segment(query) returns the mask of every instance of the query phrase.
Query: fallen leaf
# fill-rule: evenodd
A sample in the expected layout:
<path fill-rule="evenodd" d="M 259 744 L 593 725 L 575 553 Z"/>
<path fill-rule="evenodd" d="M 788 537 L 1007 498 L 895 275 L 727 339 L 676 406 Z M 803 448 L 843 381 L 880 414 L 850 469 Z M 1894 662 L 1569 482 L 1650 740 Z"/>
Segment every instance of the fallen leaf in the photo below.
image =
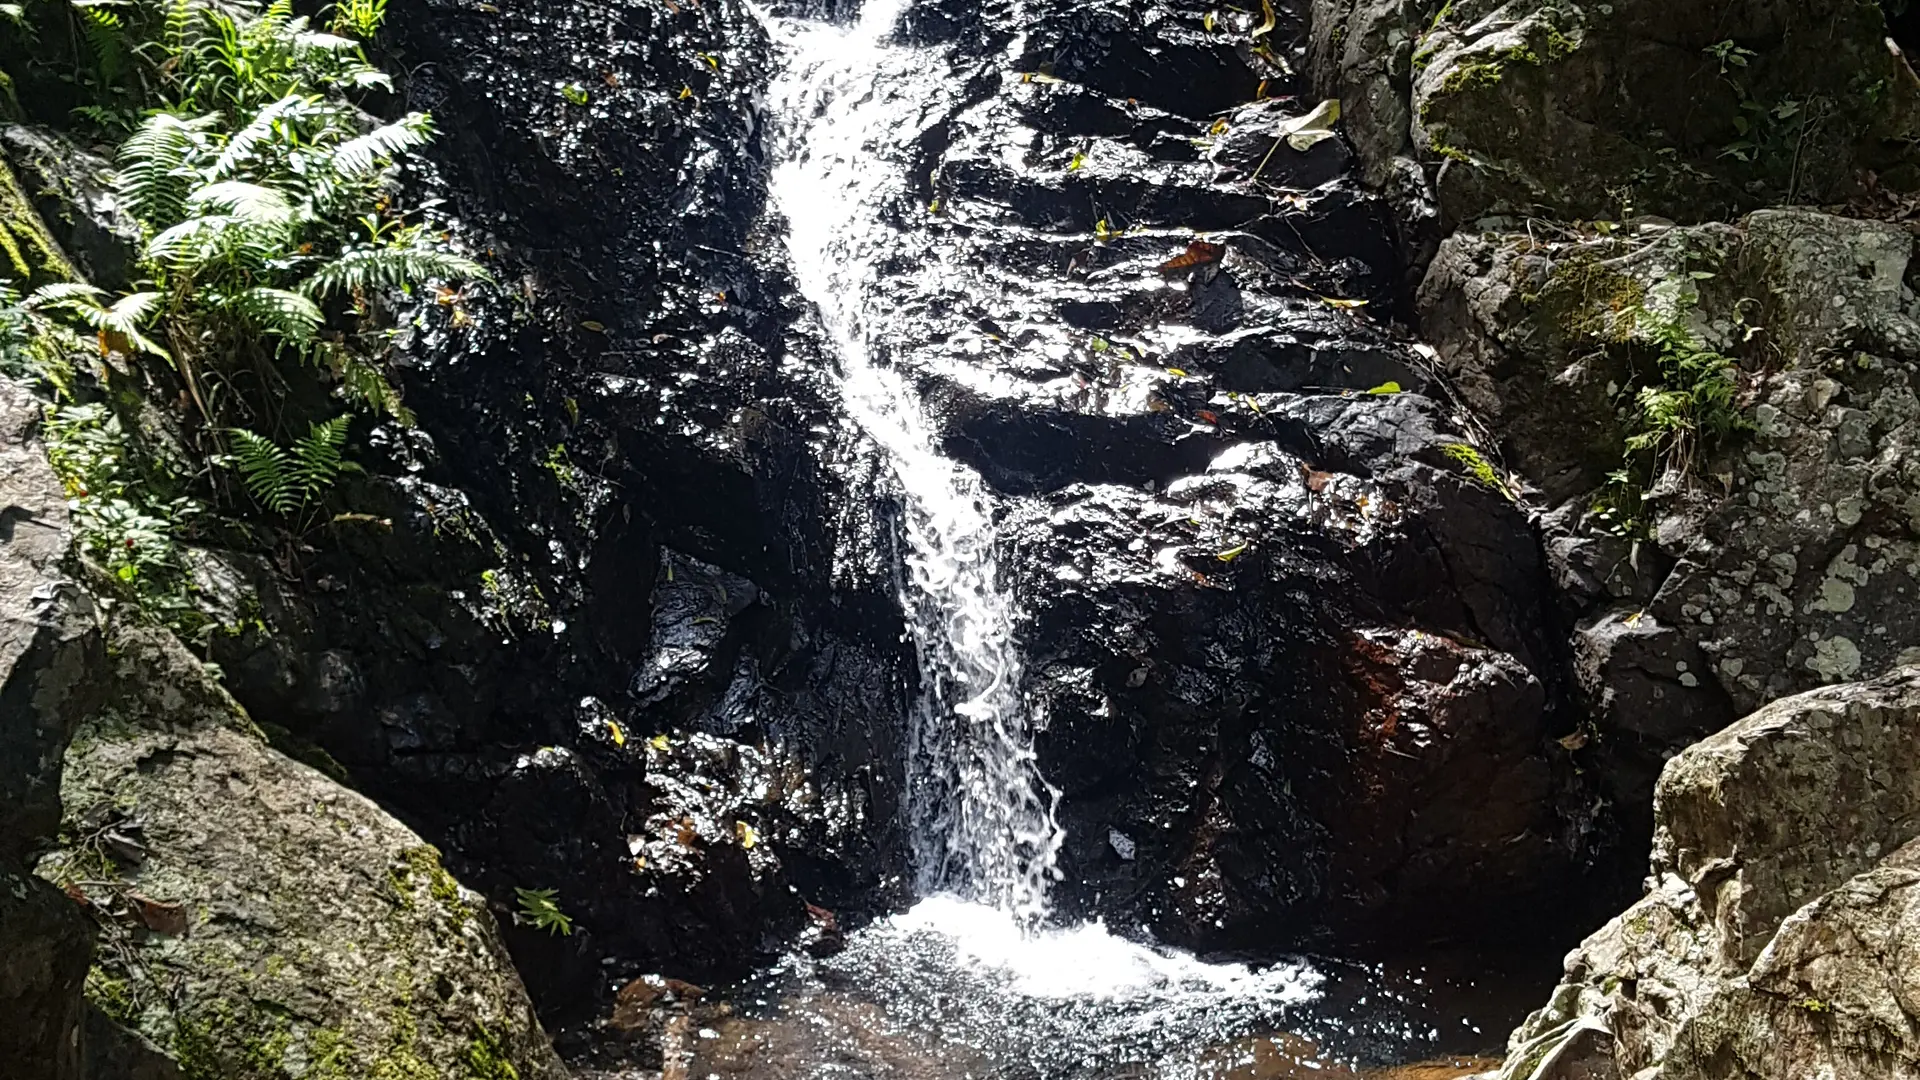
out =
<path fill-rule="evenodd" d="M 1557 740 L 1559 745 L 1569 751 L 1576 751 L 1584 747 L 1589 742 L 1589 736 L 1583 729 Z"/>
<path fill-rule="evenodd" d="M 698 838 L 698 831 L 695 822 L 689 817 L 684 817 L 676 823 L 675 839 L 682 847 L 692 847 Z"/>
<path fill-rule="evenodd" d="M 141 923 L 151 932 L 172 936 L 186 935 L 188 928 L 188 917 L 182 905 L 155 900 L 139 893 L 129 892 L 126 897 L 134 905 L 134 912 Z"/>
<path fill-rule="evenodd" d="M 757 831 L 748 823 L 736 820 L 734 824 L 735 834 L 742 848 L 751 850 L 757 844 L 759 839 Z"/>
<path fill-rule="evenodd" d="M 616 722 L 609 720 L 606 723 L 610 735 L 616 746 L 625 746 L 626 738 L 623 730 Z"/>
<path fill-rule="evenodd" d="M 603 323 L 593 320 L 584 320 L 579 324 L 582 329 L 595 333 L 604 333 L 606 328 Z"/>
<path fill-rule="evenodd" d="M 1333 477 L 1332 472 L 1325 472 L 1316 470 L 1304 463 L 1300 463 L 1298 467 L 1305 485 L 1310 491 L 1317 493 L 1324 491 Z"/>
<path fill-rule="evenodd" d="M 1163 275 L 1175 273 L 1209 263 L 1220 261 L 1224 256 L 1226 250 L 1224 246 L 1194 239 L 1189 245 L 1185 252 L 1161 264 L 1158 271 Z"/>
<path fill-rule="evenodd" d="M 1378 395 L 1387 395 L 1398 394 L 1402 392 L 1402 386 L 1396 381 L 1388 381 L 1367 390 L 1369 394 Z"/>
<path fill-rule="evenodd" d="M 1225 117 L 1221 117 L 1214 123 L 1210 129 L 1210 134 L 1217 136 L 1222 135 L 1228 132 L 1230 128 L 1229 122 Z"/>
<path fill-rule="evenodd" d="M 1190 375 L 1186 370 L 1178 368 L 1167 368 L 1167 373 L 1177 378 L 1186 378 Z"/>
<path fill-rule="evenodd" d="M 669 737 L 665 734 L 659 734 L 649 739 L 649 744 L 652 749 L 662 752 L 668 752 L 670 745 Z"/>
<path fill-rule="evenodd" d="M 1354 309 L 1367 306 L 1370 301 L 1363 299 L 1354 299 L 1332 298 L 1323 296 L 1318 299 L 1327 306 L 1337 309 Z"/>
<path fill-rule="evenodd" d="M 1216 425 L 1220 422 L 1218 414 L 1210 410 L 1202 409 L 1197 411 L 1198 418 L 1203 422 L 1209 424 Z"/>
<path fill-rule="evenodd" d="M 1251 37 L 1256 39 L 1271 33 L 1277 25 L 1277 16 L 1270 0 L 1262 0 L 1262 5 L 1264 12 L 1264 21 L 1252 31 Z"/>
<path fill-rule="evenodd" d="M 1246 542 L 1229 549 L 1218 553 L 1214 556 L 1223 563 L 1230 563 L 1246 552 L 1249 546 Z"/>
<path fill-rule="evenodd" d="M 1203 16 L 1203 26 L 1206 31 L 1211 32 L 1215 30 L 1217 22 L 1217 12 L 1210 10 Z"/>

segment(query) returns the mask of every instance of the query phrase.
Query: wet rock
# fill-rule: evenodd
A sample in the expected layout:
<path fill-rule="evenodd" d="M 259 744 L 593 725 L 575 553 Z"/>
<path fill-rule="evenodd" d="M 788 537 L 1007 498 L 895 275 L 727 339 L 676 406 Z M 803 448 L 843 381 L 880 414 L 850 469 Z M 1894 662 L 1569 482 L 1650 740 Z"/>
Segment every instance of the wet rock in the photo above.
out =
<path fill-rule="evenodd" d="M 1549 1003 L 1516 1032 L 1501 1077 L 1654 1075 L 1675 1080 L 1739 1074 L 1761 1078 L 1900 1076 L 1920 1055 L 1900 985 L 1903 953 L 1916 931 L 1920 852 L 1912 842 L 1917 786 L 1909 747 L 1920 716 L 1920 670 L 1908 668 L 1876 681 L 1816 690 L 1771 704 L 1674 758 L 1661 778 L 1656 812 L 1659 825 L 1647 895 L 1568 956 L 1565 979 Z"/>
<path fill-rule="evenodd" d="M 71 137 L 49 129 L 20 125 L 0 126 L 0 146 L 49 233 L 83 280 L 114 293 L 130 289 L 142 239 L 139 224 L 122 210 L 111 187 L 113 168 L 107 157 L 76 144 Z"/>
<path fill-rule="evenodd" d="M 83 899 L 108 941 L 86 983 L 91 1005 L 164 1051 L 188 1075 L 266 1076 L 321 1061 L 350 1074 L 467 1077 L 470 1069 L 512 1069 L 525 1078 L 562 1076 L 484 903 L 441 868 L 437 852 L 368 801 L 270 749 L 243 712 L 175 640 L 154 631 L 126 630 L 116 634 L 113 666 L 96 674 L 108 700 L 86 720 L 69 754 L 64 789 L 68 813 L 61 846 L 42 860 L 38 872 Z"/>

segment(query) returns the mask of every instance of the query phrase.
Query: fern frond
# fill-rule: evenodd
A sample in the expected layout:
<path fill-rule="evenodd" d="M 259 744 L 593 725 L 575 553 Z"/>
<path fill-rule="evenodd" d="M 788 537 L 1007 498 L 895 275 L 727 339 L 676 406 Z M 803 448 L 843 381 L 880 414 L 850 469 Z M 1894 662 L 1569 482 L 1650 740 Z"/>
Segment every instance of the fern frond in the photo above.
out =
<path fill-rule="evenodd" d="M 263 107 L 240 129 L 229 138 L 210 171 L 210 178 L 216 180 L 233 176 L 270 141 L 284 137 L 282 123 L 302 111 L 310 99 L 298 94 L 289 94 Z"/>
<path fill-rule="evenodd" d="M 171 353 L 147 336 L 142 327 L 164 300 L 164 295 L 158 292 L 135 292 L 122 297 L 104 310 L 99 328 L 119 335 L 129 344 L 140 351 L 171 361 Z"/>
<path fill-rule="evenodd" d="M 296 212 L 284 194 L 271 188 L 249 182 L 228 180 L 216 182 L 197 189 L 187 197 L 186 203 L 192 210 L 212 209 L 248 223 L 278 225 L 289 223 Z"/>
<path fill-rule="evenodd" d="M 262 506 L 272 512 L 285 515 L 299 507 L 300 499 L 293 473 L 293 459 L 289 452 L 265 437 L 246 429 L 236 428 L 229 431 L 235 441 L 235 464 L 250 495 Z"/>
<path fill-rule="evenodd" d="M 236 294 L 224 305 L 261 331 L 276 335 L 302 347 L 311 342 L 321 326 L 324 316 L 311 299 L 298 293 L 270 287 L 255 287 Z"/>
<path fill-rule="evenodd" d="M 56 309 L 79 303 L 98 309 L 102 307 L 99 298 L 106 295 L 106 291 L 90 284 L 75 282 L 61 282 L 43 286 L 34 290 L 21 303 L 22 307 L 30 310 L 41 309 Z"/>
<path fill-rule="evenodd" d="M 362 247 L 349 250 L 321 268 L 303 284 L 302 290 L 312 296 L 327 297 L 343 292 L 356 292 L 418 285 L 435 280 L 491 280 L 487 271 L 476 262 L 448 251 L 416 246 L 402 247 Z"/>
<path fill-rule="evenodd" d="M 413 112 L 399 120 L 342 143 L 333 150 L 328 163 L 336 174 L 349 179 L 369 179 L 393 160 L 409 150 L 425 145 L 433 137 L 433 125 L 430 117 L 425 113 Z"/>
<path fill-rule="evenodd" d="M 186 196 L 196 175 L 189 166 L 202 134 L 219 119 L 212 115 L 187 119 L 163 112 L 148 118 L 119 149 L 122 168 L 116 180 L 117 191 L 129 211 L 145 222 L 162 226 L 183 217 Z"/>
<path fill-rule="evenodd" d="M 298 486 L 303 503 L 317 501 L 325 490 L 331 486 L 348 466 L 341 454 L 351 421 L 351 415 L 344 413 L 325 422 L 309 425 L 309 433 L 295 442 L 293 449 L 295 482 Z"/>
<path fill-rule="evenodd" d="M 359 358 L 348 348 L 337 346 L 325 347 L 323 360 L 337 382 L 341 396 L 370 411 L 385 414 L 403 427 L 411 428 L 418 422 L 412 411 L 402 404 L 400 393 L 377 366 Z"/>
<path fill-rule="evenodd" d="M 184 270 L 221 264 L 253 271 L 287 254 L 292 244 L 292 220 L 276 221 L 251 220 L 234 215 L 216 215 L 190 218 L 160 233 L 149 242 L 145 254 L 148 259 L 167 263 Z"/>

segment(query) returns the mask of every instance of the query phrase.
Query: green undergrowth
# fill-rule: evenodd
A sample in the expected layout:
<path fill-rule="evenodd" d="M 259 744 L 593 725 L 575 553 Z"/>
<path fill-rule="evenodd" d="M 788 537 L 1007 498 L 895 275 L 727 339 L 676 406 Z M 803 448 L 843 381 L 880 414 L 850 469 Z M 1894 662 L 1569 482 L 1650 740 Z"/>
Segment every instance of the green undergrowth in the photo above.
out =
<path fill-rule="evenodd" d="M 1616 265 L 1616 247 L 1584 248 L 1559 257 L 1544 284 L 1519 296 L 1570 350 L 1597 349 L 1618 361 L 1611 366 L 1628 376 L 1612 390 L 1622 435 L 1617 462 L 1591 507 L 1597 522 L 1622 535 L 1645 536 L 1652 525 L 1647 506 L 1660 492 L 1685 489 L 1701 482 L 1707 461 L 1750 427 L 1740 406 L 1741 369 L 1738 360 L 1704 343 L 1688 324 L 1700 301 L 1698 284 L 1716 275 L 1699 270 L 1648 282 Z M 1736 338 L 1753 341 L 1760 329 L 1749 324 L 1756 302 L 1746 300 L 1734 306 Z M 1520 275 L 1524 264 L 1516 258 L 1513 271 Z"/>
<path fill-rule="evenodd" d="M 113 144 L 115 199 L 140 227 L 132 285 L 114 292 L 78 278 L 4 164 L 0 172 L 0 322 L 0 372 L 35 383 L 48 401 L 45 431 L 51 460 L 71 502 L 80 548 L 138 608 L 184 630 L 201 630 L 185 545 L 212 544 L 281 551 L 312 544 L 328 529 L 378 526 L 343 503 L 336 482 L 357 468 L 350 457 L 351 434 L 371 423 L 412 424 L 387 363 L 402 311 L 458 308 L 461 287 L 487 274 L 403 198 L 397 173 L 434 135 L 430 117 L 416 112 L 391 115 L 391 81 L 368 60 L 364 42 L 379 30 L 385 0 L 347 0 L 308 18 L 283 0 L 264 6 L 215 0 L 37 0 L 4 12 L 11 24 L 0 54 L 8 108 L 19 118 L 72 133 L 76 141 Z M 439 304 L 415 303 L 430 288 Z"/>

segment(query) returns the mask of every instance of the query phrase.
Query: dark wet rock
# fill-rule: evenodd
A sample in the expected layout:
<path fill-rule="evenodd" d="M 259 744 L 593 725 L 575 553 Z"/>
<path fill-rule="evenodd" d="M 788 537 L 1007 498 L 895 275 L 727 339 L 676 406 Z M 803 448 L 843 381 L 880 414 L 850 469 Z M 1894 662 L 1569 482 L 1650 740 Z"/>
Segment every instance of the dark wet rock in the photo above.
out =
<path fill-rule="evenodd" d="M 1347 119 L 1369 180 L 1378 186 L 1418 187 L 1416 159 L 1428 162 L 1446 219 L 1457 224 L 1491 213 L 1591 218 L 1653 213 L 1691 222 L 1783 201 L 1833 202 L 1849 196 L 1870 169 L 1910 186 L 1915 165 L 1910 149 L 1920 81 L 1887 39 L 1887 24 L 1878 6 L 1846 0 L 1794 5 L 1748 5 L 1733 13 L 1707 4 L 1642 0 L 1609 3 L 1501 4 L 1481 0 L 1436 6 L 1393 0 L 1317 0 L 1311 58 L 1316 87 L 1348 103 Z"/>
<path fill-rule="evenodd" d="M 0 379 L 0 1016 L 0 1059 L 24 1076 L 71 1080 L 81 1075 L 83 1005 L 80 990 L 93 948 L 92 929 L 66 894 L 27 872 L 32 858 L 51 841 L 60 821 L 62 757 L 75 726 L 99 701 L 91 679 L 103 655 L 92 603 L 62 571 L 71 540 L 65 494 L 45 459 L 38 435 L 41 404 L 17 384 Z"/>
<path fill-rule="evenodd" d="M 83 724 L 69 753 L 63 788 L 67 809 L 61 844 L 37 869 L 87 906 L 107 941 L 87 978 L 87 999 L 104 1017 L 137 1033 L 96 1050 L 99 1061 L 159 1070 L 148 1049 L 164 1053 L 187 1076 L 266 1077 L 325 1066 L 345 1075 L 467 1078 L 477 1071 L 546 1079 L 563 1075 L 481 897 L 458 884 L 441 866 L 437 851 L 361 796 L 271 750 L 247 716 L 177 641 L 158 631 L 117 630 L 111 666 L 92 673 L 107 699 Z"/>
<path fill-rule="evenodd" d="M 70 136 L 49 129 L 22 125 L 0 126 L 0 146 L 42 222 L 81 279 L 112 292 L 131 289 L 135 265 L 142 242 L 139 224 L 122 210 L 111 188 L 112 166 L 105 156 L 76 144 Z"/>
<path fill-rule="evenodd" d="M 395 342 L 414 430 L 386 423 L 356 434 L 354 452 L 372 474 L 343 485 L 341 501 L 359 517 L 277 563 L 215 551 L 198 558 L 198 584 L 221 608 L 207 648 L 278 748 L 354 784 L 444 851 L 450 867 L 506 911 L 519 887 L 556 888 L 584 931 L 564 940 L 508 928 L 543 1010 L 589 1009 L 608 972 L 658 970 L 705 979 L 740 974 L 807 922 L 806 901 L 836 908 L 884 896 L 905 858 L 893 822 L 900 788 L 900 726 L 913 678 L 889 561 L 890 491 L 868 449 L 842 420 L 829 366 L 785 276 L 780 237 L 762 219 L 767 159 L 758 100 L 774 62 L 763 28 L 745 4 L 618 1 L 597 5 L 395 4 L 388 23 L 410 101 L 433 111 L 442 134 L 422 184 L 446 199 L 457 240 L 491 261 L 502 287 L 427 306 Z M 701 838 L 680 864 L 637 871 L 638 847 L 673 840 L 690 816 Z M 736 821 L 759 831 L 750 852 L 736 839 Z M 805 796 L 787 779 L 800 769 L 814 778 Z"/>
<path fill-rule="evenodd" d="M 1276 75 L 1263 103 L 1210 97 L 1244 75 L 1249 48 L 1286 49 L 1283 31 L 1261 44 L 1244 18 L 1126 3 L 1036 4 L 1010 10 L 918 5 L 909 28 L 942 46 L 950 98 L 932 97 L 875 156 L 913 181 L 878 210 L 883 226 L 850 257 L 874 256 L 876 275 L 860 314 L 866 339 L 920 391 L 943 450 L 977 470 L 990 486 L 1018 605 L 1030 700 L 1045 718 L 1039 768 L 1061 791 L 1065 914 L 1101 913 L 1187 945 L 1268 952 L 1331 930 L 1347 942 L 1470 933 L 1591 885 L 1582 875 L 1606 848 L 1590 781 L 1575 776 L 1556 740 L 1572 732 L 1567 656 L 1538 543 L 1500 478 L 1478 456 L 1423 355 L 1383 321 L 1397 298 L 1392 212 L 1343 173 L 1338 139 L 1299 149 L 1274 139 L 1315 105 Z M 880 93 L 925 94 L 884 71 Z"/>
<path fill-rule="evenodd" d="M 1656 812 L 1659 824 L 1647 895 L 1567 956 L 1565 979 L 1548 1004 L 1514 1034 L 1502 1079 L 1653 1076 L 1675 1080 L 1738 1075 L 1758 1078 L 1899 1076 L 1919 1060 L 1904 958 L 1920 928 L 1920 850 L 1913 841 L 1920 788 L 1911 749 L 1920 714 L 1920 671 L 1908 668 L 1873 682 L 1826 688 L 1778 701 L 1689 749 L 1671 762 L 1661 778 Z"/>

